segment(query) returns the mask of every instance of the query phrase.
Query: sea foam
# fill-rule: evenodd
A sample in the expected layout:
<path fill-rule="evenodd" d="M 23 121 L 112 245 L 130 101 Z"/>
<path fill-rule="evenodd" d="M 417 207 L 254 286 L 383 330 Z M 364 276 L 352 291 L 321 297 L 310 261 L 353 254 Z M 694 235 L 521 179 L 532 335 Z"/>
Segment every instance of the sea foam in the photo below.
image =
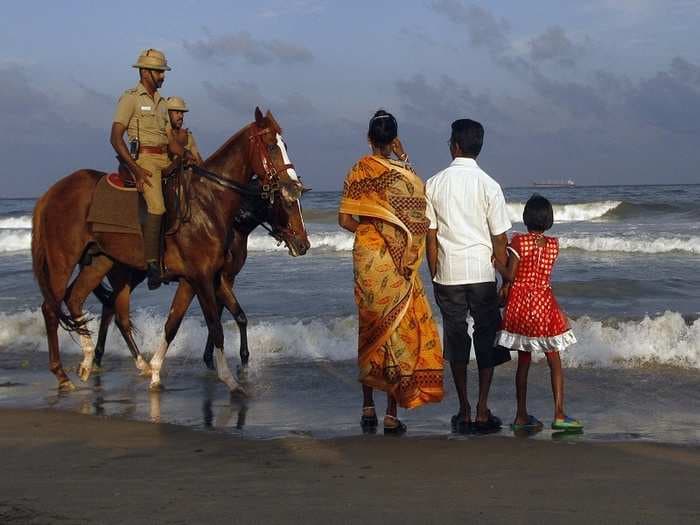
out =
<path fill-rule="evenodd" d="M 661 365 L 700 369 L 700 319 L 688 324 L 679 313 L 669 311 L 662 314 L 637 320 L 603 321 L 582 317 L 572 321 L 572 328 L 579 342 L 562 353 L 563 362 L 570 367 L 633 367 Z M 259 321 L 251 320 L 248 332 L 252 366 L 257 366 L 288 361 L 335 361 L 354 360 L 357 355 L 357 322 L 354 316 L 329 319 Z M 39 309 L 10 314 L 0 314 L 0 348 L 27 351 L 46 351 L 45 326 Z M 168 353 L 198 362 L 205 344 L 207 331 L 202 319 L 192 316 L 185 319 Z M 165 317 L 148 310 L 135 310 L 133 318 L 138 331 L 135 338 L 144 353 L 149 356 L 160 343 Z M 238 331 L 234 322 L 229 320 L 224 323 L 226 353 L 230 356 L 237 356 L 239 341 Z M 124 357 L 130 355 L 117 330 L 111 328 L 107 343 L 107 353 Z M 65 331 L 60 330 L 60 340 L 63 354 L 79 354 L 80 346 Z M 98 327 L 98 319 L 93 319 L 88 327 L 95 332 Z"/>
<path fill-rule="evenodd" d="M 622 204 L 622 201 L 601 201 L 575 204 L 553 205 L 554 217 L 555 223 L 581 221 L 588 221 L 601 218 Z M 508 214 L 511 221 L 515 223 L 523 223 L 522 219 L 525 203 L 519 202 L 507 203 Z"/>
<path fill-rule="evenodd" d="M 643 237 L 607 237 L 592 235 L 591 236 L 570 238 L 565 237 L 559 238 L 560 248 L 565 249 L 576 249 L 591 252 L 615 252 L 656 254 L 674 252 L 683 252 L 693 254 L 700 254 L 700 237 L 691 236 L 673 237 L 657 237 L 653 238 Z"/>
<path fill-rule="evenodd" d="M 20 216 L 18 217 L 10 217 L 0 218 L 0 230 L 7 229 L 32 229 L 32 221 L 31 216 Z"/>

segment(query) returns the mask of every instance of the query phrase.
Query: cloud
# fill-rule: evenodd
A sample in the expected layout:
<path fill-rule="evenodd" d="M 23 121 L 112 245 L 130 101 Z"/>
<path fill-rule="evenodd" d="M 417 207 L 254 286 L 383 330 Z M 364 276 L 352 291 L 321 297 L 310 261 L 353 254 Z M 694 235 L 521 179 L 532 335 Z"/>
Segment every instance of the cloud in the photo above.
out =
<path fill-rule="evenodd" d="M 289 0 L 276 6 L 262 9 L 258 12 L 259 16 L 266 18 L 275 18 L 287 16 L 316 14 L 324 10 L 325 6 L 323 0 L 303 0 L 289 1 Z"/>
<path fill-rule="evenodd" d="M 665 130 L 677 133 L 700 134 L 700 70 L 697 66 L 677 57 L 672 62 L 668 71 L 659 72 L 651 78 L 641 81 L 636 88 L 629 93 L 626 103 L 628 111 L 644 122 Z"/>
<path fill-rule="evenodd" d="M 465 26 L 468 32 L 470 44 L 476 47 L 483 47 L 494 53 L 501 53 L 510 47 L 508 35 L 510 26 L 504 18 L 498 18 L 489 11 L 479 6 L 466 6 L 458 0 L 433 0 L 431 6 L 434 11 L 444 16 L 453 23 Z"/>
<path fill-rule="evenodd" d="M 257 106 L 263 110 L 270 109 L 277 115 L 299 119 L 315 116 L 318 112 L 311 101 L 302 95 L 294 93 L 285 95 L 281 98 L 264 96 L 257 84 L 247 81 L 235 81 L 225 85 L 215 85 L 206 80 L 203 85 L 208 96 L 216 103 L 238 116 L 249 117 L 253 114 L 253 110 Z"/>
<path fill-rule="evenodd" d="M 551 61 L 565 67 L 574 67 L 578 59 L 584 54 L 584 47 L 573 43 L 562 28 L 558 26 L 554 26 L 549 28 L 544 32 L 528 42 L 530 53 L 530 58 L 536 62 L 542 62 Z"/>
<path fill-rule="evenodd" d="M 488 96 L 483 94 L 474 94 L 470 88 L 459 83 L 447 75 L 442 76 L 437 84 L 429 83 L 424 75 L 418 74 L 410 78 L 397 81 L 396 87 L 402 102 L 402 111 L 410 116 L 417 122 L 442 126 L 460 117 L 469 117 L 477 120 L 502 122 L 507 120 L 506 116 L 493 104 Z"/>
<path fill-rule="evenodd" d="M 249 64 L 262 65 L 276 61 L 282 63 L 309 63 L 313 61 L 313 55 L 310 50 L 302 46 L 277 39 L 268 41 L 259 40 L 254 38 L 246 31 L 194 41 L 183 41 L 183 48 L 196 59 L 213 60 L 227 58 L 240 58 Z"/>
<path fill-rule="evenodd" d="M 102 120 L 85 123 L 76 120 L 75 115 L 83 115 L 83 111 L 91 112 L 98 93 L 88 88 L 81 93 L 82 104 L 79 111 L 75 107 L 36 88 L 32 81 L 32 71 L 17 64 L 0 68 L 0 115 L 0 156 L 3 160 L 3 172 L 12 176 L 4 177 L 2 195 L 23 196 L 38 195 L 47 189 L 49 185 L 60 177 L 82 167 L 113 168 L 113 155 L 108 140 L 111 115 Z"/>

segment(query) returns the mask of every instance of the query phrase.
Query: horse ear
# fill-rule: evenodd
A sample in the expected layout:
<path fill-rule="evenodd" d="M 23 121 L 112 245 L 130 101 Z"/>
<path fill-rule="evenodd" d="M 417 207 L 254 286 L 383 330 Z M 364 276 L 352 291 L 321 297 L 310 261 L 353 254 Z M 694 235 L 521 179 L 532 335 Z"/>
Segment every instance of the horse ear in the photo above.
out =
<path fill-rule="evenodd" d="M 255 118 L 256 124 L 261 125 L 264 119 L 263 115 L 259 107 L 256 106 L 255 111 Z"/>

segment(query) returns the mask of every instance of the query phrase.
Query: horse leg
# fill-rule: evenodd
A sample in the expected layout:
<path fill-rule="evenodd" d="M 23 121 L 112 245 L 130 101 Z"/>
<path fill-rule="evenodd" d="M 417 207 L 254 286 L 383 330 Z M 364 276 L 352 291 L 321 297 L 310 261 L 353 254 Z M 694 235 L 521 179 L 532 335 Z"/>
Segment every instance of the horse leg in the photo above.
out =
<path fill-rule="evenodd" d="M 221 381 L 224 382 L 232 393 L 239 391 L 245 393 L 241 386 L 236 380 L 230 370 L 223 352 L 224 342 L 223 330 L 220 318 L 218 316 L 218 307 L 216 299 L 216 294 L 212 283 L 202 278 L 196 288 L 197 297 L 204 315 L 214 347 L 214 359 L 218 376 Z"/>
<path fill-rule="evenodd" d="M 218 300 L 223 303 L 234 318 L 239 330 L 240 338 L 240 352 L 241 363 L 243 367 L 247 367 L 249 360 L 249 354 L 247 336 L 247 317 L 236 297 L 233 291 L 232 287 L 221 286 L 218 292 Z"/>
<path fill-rule="evenodd" d="M 88 296 L 101 282 L 104 277 L 114 264 L 112 260 L 103 256 L 94 259 L 91 265 L 83 267 L 73 283 L 70 286 L 66 295 L 66 304 L 69 312 L 74 319 L 84 319 L 84 315 L 82 308 L 85 300 Z M 78 368 L 78 375 L 83 382 L 87 381 L 90 375 L 95 354 L 95 348 L 91 336 L 87 333 L 79 334 L 80 345 L 83 352 L 83 360 Z"/>
<path fill-rule="evenodd" d="M 128 272 L 121 272 L 117 275 L 113 275 L 111 279 L 115 292 L 115 296 L 114 309 L 116 313 L 116 324 L 132 356 L 135 361 L 135 365 L 141 375 L 151 375 L 151 370 L 149 364 L 145 361 L 138 348 L 133 338 L 133 333 L 130 315 L 130 297 L 131 291 L 130 280 L 130 276 Z"/>
<path fill-rule="evenodd" d="M 109 327 L 114 317 L 114 293 L 101 284 L 92 292 L 102 304 L 102 310 L 100 320 L 100 324 L 97 343 L 95 347 L 95 356 L 93 362 L 93 369 L 97 369 L 101 368 L 101 364 L 105 349 L 106 340 Z"/>
<path fill-rule="evenodd" d="M 185 314 L 194 296 L 194 291 L 190 284 L 184 280 L 180 280 L 175 296 L 172 302 L 168 318 L 165 325 L 163 339 L 153 356 L 150 362 L 151 374 L 150 390 L 155 391 L 162 389 L 162 385 L 160 374 L 166 353 L 170 344 L 175 337 Z"/>
<path fill-rule="evenodd" d="M 101 368 L 102 359 L 104 354 L 107 335 L 109 327 L 115 315 L 114 304 L 103 303 L 100 321 L 100 324 L 97 341 L 94 352 L 93 368 L 97 369 Z"/>
<path fill-rule="evenodd" d="M 61 362 L 59 349 L 58 334 L 59 320 L 53 308 L 52 308 L 46 300 L 42 305 L 42 312 L 45 322 L 49 352 L 49 367 L 51 371 L 56 377 L 59 384 L 58 388 L 62 391 L 72 391 L 76 388 L 65 372 Z"/>
<path fill-rule="evenodd" d="M 203 356 L 203 360 L 206 367 L 210 370 L 215 370 L 215 366 L 213 356 L 213 349 L 214 347 L 211 335 L 208 333 L 205 349 Z M 218 304 L 219 319 L 221 319 L 223 313 L 224 305 L 221 303 Z"/>

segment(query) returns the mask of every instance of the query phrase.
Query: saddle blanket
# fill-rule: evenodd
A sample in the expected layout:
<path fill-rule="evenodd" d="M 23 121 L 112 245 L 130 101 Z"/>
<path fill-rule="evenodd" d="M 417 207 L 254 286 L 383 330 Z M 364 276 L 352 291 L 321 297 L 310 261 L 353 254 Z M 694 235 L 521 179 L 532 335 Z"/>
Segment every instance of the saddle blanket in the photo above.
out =
<path fill-rule="evenodd" d="M 135 187 L 122 179 L 118 173 L 112 173 L 102 177 L 95 188 L 92 201 L 88 215 L 87 222 L 92 223 L 92 230 L 96 232 L 124 233 L 142 236 L 140 221 L 140 214 L 141 198 Z"/>

